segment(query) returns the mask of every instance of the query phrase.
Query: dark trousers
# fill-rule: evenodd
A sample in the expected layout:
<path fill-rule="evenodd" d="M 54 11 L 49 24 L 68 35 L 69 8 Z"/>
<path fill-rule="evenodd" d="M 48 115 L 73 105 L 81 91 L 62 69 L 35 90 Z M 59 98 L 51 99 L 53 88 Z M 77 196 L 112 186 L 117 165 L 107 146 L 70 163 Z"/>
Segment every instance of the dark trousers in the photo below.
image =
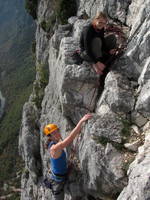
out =
<path fill-rule="evenodd" d="M 46 188 L 51 189 L 52 193 L 52 200 L 64 200 L 64 187 L 66 183 L 66 181 L 57 182 L 57 181 L 51 179 L 49 175 L 47 178 L 45 178 L 43 182 L 44 182 L 45 187 L 48 187 Z"/>
<path fill-rule="evenodd" d="M 107 51 L 103 51 L 102 48 L 102 42 L 101 38 L 97 37 L 93 39 L 91 47 L 92 52 L 95 58 L 97 58 L 101 57 L 101 60 L 103 64 L 107 65 L 110 60 L 111 63 L 111 58 L 113 58 L 113 56 L 108 52 L 112 49 L 115 49 L 117 45 L 116 44 L 117 39 L 116 39 L 115 35 L 112 34 L 105 37 L 105 44 Z M 81 55 L 82 59 L 88 62 L 92 63 L 92 62 L 91 58 L 87 55 L 86 51 L 82 51 L 84 52 L 81 52 Z"/>

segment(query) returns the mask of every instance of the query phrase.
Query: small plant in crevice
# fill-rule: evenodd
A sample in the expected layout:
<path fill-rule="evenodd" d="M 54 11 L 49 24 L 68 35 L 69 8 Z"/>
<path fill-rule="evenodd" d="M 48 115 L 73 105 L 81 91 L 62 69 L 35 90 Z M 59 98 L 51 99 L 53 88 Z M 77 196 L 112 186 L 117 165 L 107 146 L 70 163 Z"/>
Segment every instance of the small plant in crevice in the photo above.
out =
<path fill-rule="evenodd" d="M 122 135 L 129 136 L 130 136 L 130 129 L 131 123 L 127 120 L 122 120 L 123 126 L 124 126 L 122 130 Z"/>
<path fill-rule="evenodd" d="M 42 20 L 40 24 L 41 27 L 45 32 L 50 33 L 48 32 L 53 32 L 53 28 L 55 24 L 56 20 L 56 15 L 54 13 L 48 18 L 50 19 L 45 20 L 47 19 Z"/>
<path fill-rule="evenodd" d="M 106 146 L 106 144 L 111 142 L 110 139 L 104 136 L 93 136 L 92 140 L 93 139 L 97 144 L 99 143 L 105 146 Z"/>
<path fill-rule="evenodd" d="M 134 154 L 130 152 L 126 152 L 124 156 L 124 161 L 123 162 L 122 169 L 125 173 L 126 175 L 127 173 L 127 172 L 131 163 L 133 162 L 135 158 L 135 154 Z"/>
<path fill-rule="evenodd" d="M 58 23 L 65 24 L 66 24 L 69 17 L 77 15 L 76 14 L 77 8 L 76 1 L 74 0 L 55 0 L 54 2 L 53 0 L 55 10 L 56 16 Z"/>
<path fill-rule="evenodd" d="M 53 12 L 52 12 L 50 17 L 47 19 L 44 18 L 41 22 L 40 25 L 43 30 L 48 33 L 50 33 L 54 31 L 55 30 L 53 30 L 56 23 L 59 24 L 66 24 L 69 17 L 77 15 L 76 14 L 77 8 L 76 1 L 72 0 L 53 0 L 52 3 Z"/>
<path fill-rule="evenodd" d="M 44 95 L 44 90 L 48 83 L 49 72 L 48 69 L 48 65 L 44 64 L 46 65 L 42 64 L 40 64 L 36 66 L 37 78 L 38 76 L 37 80 L 34 81 L 33 86 L 32 101 L 33 102 L 34 102 L 37 107 L 37 108 L 41 109 L 41 105 Z"/>
<path fill-rule="evenodd" d="M 36 50 L 36 43 L 35 39 L 32 43 L 32 52 L 35 56 Z"/>
<path fill-rule="evenodd" d="M 44 87 L 45 88 L 48 83 L 49 74 L 48 65 L 44 64 L 46 65 L 42 64 L 40 64 L 36 66 L 36 71 L 38 75 L 39 78 L 38 78 L 40 86 L 43 88 Z"/>
<path fill-rule="evenodd" d="M 107 144 L 107 143 L 111 143 L 117 150 L 122 151 L 125 149 L 124 145 L 121 141 L 121 143 L 115 142 L 104 136 L 93 136 L 93 140 L 95 140 L 97 144 L 98 144 L 98 143 L 103 145 L 104 146 L 108 145 Z"/>
<path fill-rule="evenodd" d="M 37 108 L 41 109 L 41 103 L 44 96 L 44 88 L 40 86 L 40 83 L 36 80 L 35 82 L 34 80 L 33 86 L 32 101 L 33 102 L 34 102 L 37 107 Z"/>
<path fill-rule="evenodd" d="M 23 173 L 27 180 L 29 177 L 29 171 L 25 166 L 22 170 L 22 175 Z"/>
<path fill-rule="evenodd" d="M 131 122 L 125 119 L 120 119 L 120 120 L 122 123 L 123 127 L 121 131 L 121 134 L 123 138 L 122 139 L 123 144 L 124 143 L 127 142 L 129 137 L 130 137 L 131 133 L 131 128 L 130 130 L 131 124 Z"/>

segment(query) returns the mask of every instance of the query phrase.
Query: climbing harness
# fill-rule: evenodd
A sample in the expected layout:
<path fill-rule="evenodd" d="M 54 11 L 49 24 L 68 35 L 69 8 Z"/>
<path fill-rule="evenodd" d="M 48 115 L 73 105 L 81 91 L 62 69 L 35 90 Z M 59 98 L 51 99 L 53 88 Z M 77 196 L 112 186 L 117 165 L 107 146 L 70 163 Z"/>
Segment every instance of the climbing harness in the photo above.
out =
<path fill-rule="evenodd" d="M 59 182 L 57 182 L 49 178 L 45 178 L 43 181 L 44 184 L 46 188 L 51 189 L 51 190 L 53 194 L 53 195 L 57 195 L 61 193 L 63 191 L 65 183 L 65 181 Z"/>
<path fill-rule="evenodd" d="M 50 171 L 48 172 L 50 176 L 52 173 L 53 177 L 56 177 L 58 179 L 63 180 L 61 179 L 66 180 L 67 179 L 68 173 L 64 174 L 58 174 L 54 173 L 52 170 L 48 170 Z"/>

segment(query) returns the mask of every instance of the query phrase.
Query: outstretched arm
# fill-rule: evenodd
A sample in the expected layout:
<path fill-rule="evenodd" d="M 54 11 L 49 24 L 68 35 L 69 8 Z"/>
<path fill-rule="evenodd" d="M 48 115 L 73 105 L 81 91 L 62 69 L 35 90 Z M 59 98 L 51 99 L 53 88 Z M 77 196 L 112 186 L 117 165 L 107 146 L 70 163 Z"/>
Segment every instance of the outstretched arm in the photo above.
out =
<path fill-rule="evenodd" d="M 62 150 L 63 149 L 69 145 L 71 142 L 72 144 L 72 142 L 79 133 L 80 133 L 82 126 L 83 123 L 92 117 L 92 116 L 91 114 L 87 114 L 83 117 L 82 117 L 76 126 L 71 132 L 64 140 L 59 142 L 51 147 L 51 151 L 55 152 L 58 151 Z"/>

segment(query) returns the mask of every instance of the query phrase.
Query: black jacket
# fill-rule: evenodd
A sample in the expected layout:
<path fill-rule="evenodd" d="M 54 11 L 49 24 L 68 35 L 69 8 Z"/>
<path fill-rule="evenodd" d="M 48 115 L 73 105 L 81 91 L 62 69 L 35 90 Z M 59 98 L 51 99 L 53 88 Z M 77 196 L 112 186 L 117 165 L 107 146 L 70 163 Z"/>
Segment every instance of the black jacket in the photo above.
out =
<path fill-rule="evenodd" d="M 91 46 L 92 42 L 92 40 L 96 37 L 100 37 L 102 41 L 102 51 L 106 50 L 105 49 L 104 31 L 104 29 L 100 30 L 101 31 L 96 31 L 91 23 L 90 25 L 89 25 L 85 27 L 84 28 L 81 34 L 80 42 L 80 46 L 81 52 L 84 51 L 86 51 L 86 53 L 94 63 L 99 62 L 97 61 L 102 61 L 102 58 L 95 58 L 94 54 L 93 54 Z"/>

